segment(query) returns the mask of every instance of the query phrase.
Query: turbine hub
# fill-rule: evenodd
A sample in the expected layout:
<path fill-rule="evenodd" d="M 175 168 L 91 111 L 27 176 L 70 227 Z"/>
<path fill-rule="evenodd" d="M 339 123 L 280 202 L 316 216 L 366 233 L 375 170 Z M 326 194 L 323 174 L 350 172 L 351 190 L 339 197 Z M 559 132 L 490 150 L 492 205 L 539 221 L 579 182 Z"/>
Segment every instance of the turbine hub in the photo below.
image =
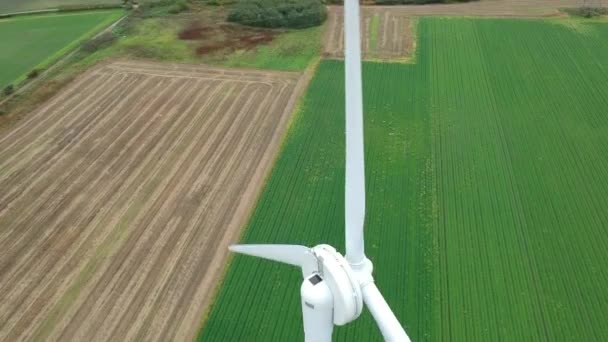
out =
<path fill-rule="evenodd" d="M 334 312 L 333 319 L 335 325 L 344 325 L 354 320 L 360 316 L 363 306 L 363 299 L 361 289 L 359 272 L 355 272 L 342 255 L 331 246 L 323 244 L 313 247 L 312 250 L 318 261 L 318 273 L 322 275 L 333 295 Z M 369 262 L 370 267 L 372 262 Z M 372 268 L 365 268 L 371 270 Z M 369 274 L 371 278 L 371 271 Z"/>
<path fill-rule="evenodd" d="M 373 275 L 372 277 L 373 271 L 373 263 L 366 257 L 363 262 L 356 265 L 350 265 L 352 270 L 354 273 L 359 283 L 362 288 L 366 285 L 370 283 L 374 282 Z"/>

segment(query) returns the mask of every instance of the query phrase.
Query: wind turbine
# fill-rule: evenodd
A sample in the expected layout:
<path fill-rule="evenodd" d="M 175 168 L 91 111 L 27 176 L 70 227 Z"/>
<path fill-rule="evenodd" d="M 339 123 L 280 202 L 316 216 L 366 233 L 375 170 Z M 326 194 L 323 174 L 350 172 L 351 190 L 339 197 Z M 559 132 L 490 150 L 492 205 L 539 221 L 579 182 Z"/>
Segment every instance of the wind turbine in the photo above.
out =
<path fill-rule="evenodd" d="M 330 245 L 322 244 L 311 248 L 298 245 L 232 245 L 230 251 L 289 264 L 301 268 L 304 279 L 300 289 L 305 337 L 306 341 L 324 342 L 331 341 L 334 325 L 344 325 L 359 318 L 365 303 L 378 325 L 385 341 L 411 341 L 376 286 L 372 275 L 373 265 L 364 252 L 365 189 L 363 129 L 363 114 L 360 37 L 360 10 L 358 0 L 344 0 L 345 39 L 346 131 L 345 208 L 345 226 L 346 258 Z"/>

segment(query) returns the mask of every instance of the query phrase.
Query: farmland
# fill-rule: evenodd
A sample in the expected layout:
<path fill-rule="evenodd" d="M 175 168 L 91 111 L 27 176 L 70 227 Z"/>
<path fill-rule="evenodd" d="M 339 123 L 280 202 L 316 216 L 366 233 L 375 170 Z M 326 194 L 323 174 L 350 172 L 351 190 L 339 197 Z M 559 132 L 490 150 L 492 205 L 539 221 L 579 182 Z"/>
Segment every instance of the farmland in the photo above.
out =
<path fill-rule="evenodd" d="M 378 285 L 414 341 L 556 341 L 600 341 L 608 339 L 605 314 L 608 310 L 608 271 L 603 265 L 608 256 L 606 195 L 608 171 L 608 46 L 608 25 L 591 21 L 442 18 L 419 18 L 416 64 L 364 63 L 367 199 L 366 248 L 375 265 Z M 344 150 L 343 63 L 326 60 L 319 66 L 260 200 L 241 240 L 247 243 L 293 243 L 313 245 L 324 241 L 343 249 L 343 158 Z M 199 340 L 296 340 L 302 338 L 299 293 L 300 272 L 294 268 L 253 258 L 234 256 Z M 381 340 L 369 314 L 353 325 L 337 328 L 334 338 L 340 341 Z"/>
<path fill-rule="evenodd" d="M 232 67 L 293 71 L 299 71 L 303 70 L 310 64 L 312 60 L 317 58 L 321 49 L 321 42 L 320 38 L 323 27 L 314 27 L 309 29 L 294 30 L 282 33 L 275 38 L 275 40 L 268 44 L 261 44 L 253 49 L 241 49 L 227 55 L 211 56 L 204 58 L 205 61 L 215 64 Z"/>
<path fill-rule="evenodd" d="M 123 14 L 119 9 L 109 11 L 98 11 L 63 14 L 54 14 L 16 17 L 5 19 L 0 19 L 0 40 L 2 44 L 2 52 L 0 56 L 0 88 L 19 80 L 23 80 L 28 73 L 36 68 L 44 68 L 70 50 L 78 46 L 82 41 L 118 19 Z"/>
<path fill-rule="evenodd" d="M 223 67 L 289 71 L 304 71 L 312 60 L 319 58 L 321 47 L 321 37 L 324 27 L 316 27 L 299 30 L 274 30 L 248 27 L 225 22 L 226 10 L 220 6 L 205 6 L 197 5 L 189 12 L 172 15 L 166 12 L 171 6 L 164 6 L 146 9 L 141 13 L 131 17 L 126 29 L 119 27 L 117 31 L 121 32 L 114 44 L 105 46 L 82 58 L 81 64 L 90 65 L 106 58 L 141 59 L 176 62 L 201 63 Z"/>
<path fill-rule="evenodd" d="M 0 14 L 9 13 L 54 9 L 64 6 L 83 6 L 106 5 L 116 5 L 118 6 L 122 4 L 122 0 L 3 0 L 0 4 Z"/>
<path fill-rule="evenodd" d="M 531 17 L 535 18 L 542 17 L 550 17 L 563 16 L 564 14 L 560 9 L 569 8 L 574 8 L 583 5 L 580 0 L 536 0 L 532 1 L 526 0 L 479 0 L 481 1 L 437 3 L 420 6 L 363 6 L 364 11 L 387 11 L 396 16 L 406 16 L 410 17 L 421 16 L 461 16 L 490 17 Z M 330 13 L 339 13 L 339 7 L 330 6 Z M 596 6 L 601 5 L 603 3 L 591 1 L 587 3 L 590 6 Z"/>
<path fill-rule="evenodd" d="M 367 60 L 404 60 L 411 56 L 414 39 L 412 29 L 414 24 L 412 18 L 401 11 L 388 7 L 363 7 L 361 12 L 362 50 L 362 57 Z M 324 53 L 326 57 L 337 58 L 343 58 L 344 44 L 344 20 L 342 7 L 330 7 L 326 33 Z"/>
<path fill-rule="evenodd" d="M 100 65 L 80 76 L 59 94 L 0 137 L 0 306 L 0 341 L 37 340 L 136 340 L 158 341 L 194 339 L 202 310 L 206 307 L 225 261 L 228 242 L 234 241 L 254 204 L 286 128 L 289 116 L 304 85 L 299 73 L 232 70 L 192 65 L 115 61 Z"/>

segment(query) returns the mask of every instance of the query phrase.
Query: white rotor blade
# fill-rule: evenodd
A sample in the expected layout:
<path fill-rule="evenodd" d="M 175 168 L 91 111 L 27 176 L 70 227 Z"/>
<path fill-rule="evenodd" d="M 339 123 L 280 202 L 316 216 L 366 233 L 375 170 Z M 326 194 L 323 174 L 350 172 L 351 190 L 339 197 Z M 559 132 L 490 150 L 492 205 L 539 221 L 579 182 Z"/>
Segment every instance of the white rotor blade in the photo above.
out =
<path fill-rule="evenodd" d="M 387 341 L 402 341 L 409 342 L 410 340 L 405 331 L 390 308 L 374 283 L 369 283 L 362 288 L 363 299 L 375 320 L 386 342 Z"/>
<path fill-rule="evenodd" d="M 359 0 L 344 0 L 345 41 L 345 82 L 346 138 L 345 200 L 345 226 L 346 258 L 350 265 L 359 265 L 365 261 L 363 233 L 365 212 L 365 184 L 364 151 L 363 105 L 362 92 L 360 27 Z"/>
<path fill-rule="evenodd" d="M 317 270 L 317 260 L 311 249 L 307 247 L 299 245 L 285 245 L 263 244 L 251 244 L 249 245 L 233 245 L 228 248 L 233 252 L 253 256 L 279 262 L 295 266 L 301 267 L 304 275 L 306 276 Z"/>

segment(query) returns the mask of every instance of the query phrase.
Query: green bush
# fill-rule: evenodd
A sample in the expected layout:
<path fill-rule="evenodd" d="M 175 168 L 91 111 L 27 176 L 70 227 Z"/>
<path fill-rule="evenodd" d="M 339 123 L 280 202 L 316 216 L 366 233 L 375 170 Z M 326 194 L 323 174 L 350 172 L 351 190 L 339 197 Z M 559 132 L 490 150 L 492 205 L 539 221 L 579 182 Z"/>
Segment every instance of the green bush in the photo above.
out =
<path fill-rule="evenodd" d="M 89 40 L 82 45 L 82 50 L 86 52 L 91 53 L 108 46 L 112 44 L 116 39 L 116 35 L 112 32 L 105 32 Z"/>
<path fill-rule="evenodd" d="M 27 76 L 27 79 L 33 79 L 38 77 L 40 72 L 38 69 L 34 69 L 30 71 Z"/>
<path fill-rule="evenodd" d="M 122 8 L 122 5 L 118 4 L 78 4 L 74 5 L 66 5 L 58 6 L 58 12 L 72 12 L 85 11 L 94 10 L 111 9 Z"/>
<path fill-rule="evenodd" d="M 581 6 L 577 8 L 568 8 L 563 10 L 573 16 L 577 16 L 587 18 L 600 17 L 598 16 L 608 15 L 608 8 L 602 7 Z"/>
<path fill-rule="evenodd" d="M 8 96 L 12 94 L 13 94 L 14 90 L 14 86 L 11 84 L 10 84 L 6 86 L 3 91 L 4 95 Z"/>
<path fill-rule="evenodd" d="M 188 3 L 184 0 L 157 0 L 159 1 L 143 2 L 138 2 L 139 4 L 137 8 L 134 7 L 132 12 L 132 17 L 139 18 L 148 18 L 163 17 L 169 14 L 177 14 L 184 11 L 189 9 Z"/>
<path fill-rule="evenodd" d="M 259 27 L 276 28 L 282 27 L 287 28 L 303 28 L 317 26 L 323 23 L 327 16 L 326 9 L 321 0 L 239 0 L 231 9 L 228 15 L 228 21 L 239 23 L 246 25 Z"/>
<path fill-rule="evenodd" d="M 240 1 L 241 0 L 196 0 L 200 3 L 210 6 L 230 6 Z"/>
<path fill-rule="evenodd" d="M 608 13 L 608 8 L 602 7 L 582 6 L 582 7 L 578 9 L 578 12 L 579 16 L 587 18 L 599 17 L 603 15 L 607 15 Z"/>
<path fill-rule="evenodd" d="M 180 1 L 176 1 L 175 4 L 171 5 L 171 6 L 168 11 L 171 14 L 177 14 L 188 10 L 190 8 L 185 0 L 178 0 Z"/>

